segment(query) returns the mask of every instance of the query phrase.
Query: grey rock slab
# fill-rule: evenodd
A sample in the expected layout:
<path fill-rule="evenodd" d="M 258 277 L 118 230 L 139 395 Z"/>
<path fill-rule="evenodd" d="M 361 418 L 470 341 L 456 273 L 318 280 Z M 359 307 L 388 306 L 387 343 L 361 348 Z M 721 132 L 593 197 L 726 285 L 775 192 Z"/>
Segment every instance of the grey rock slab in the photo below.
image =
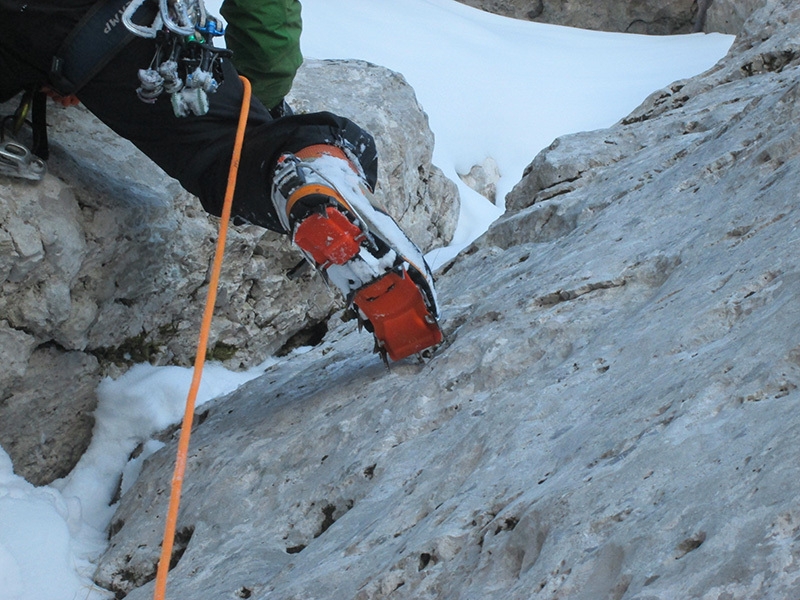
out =
<path fill-rule="evenodd" d="M 657 92 L 627 119 L 608 130 L 567 137 L 536 159 L 508 214 L 438 275 L 447 341 L 432 361 L 381 366 L 352 322 L 333 322 L 323 343 L 304 354 L 291 355 L 245 386 L 208 406 L 193 436 L 180 526 L 183 553 L 170 575 L 171 598 L 541 598 L 666 600 L 676 598 L 793 598 L 800 589 L 800 468 L 796 440 L 800 416 L 800 263 L 800 212 L 799 57 L 742 68 L 794 45 L 800 24 L 794 2 L 772 2 L 754 14 L 730 55 L 708 73 Z M 149 459 L 139 481 L 119 503 L 109 550 L 99 562 L 97 580 L 136 600 L 150 597 L 174 455 L 174 441 Z"/>
<path fill-rule="evenodd" d="M 479 164 L 473 165 L 467 173 L 461 173 L 457 174 L 466 185 L 483 196 L 495 205 L 497 201 L 497 183 L 501 177 L 499 166 L 493 158 L 489 157 Z"/>
<path fill-rule="evenodd" d="M 92 355 L 79 352 L 64 352 L 55 347 L 40 347 L 31 352 L 28 342 L 20 375 L 7 387 L 3 386 L 3 394 L 0 398 L 0 444 L 12 459 L 16 473 L 28 477 L 34 482 L 48 482 L 66 476 L 88 447 L 94 422 L 93 410 L 97 407 L 94 392 L 100 373 L 98 362 Z M 11 349 L 5 345 L 2 351 L 4 355 Z M 3 342 L 8 340 L 8 336 L 0 335 Z"/>

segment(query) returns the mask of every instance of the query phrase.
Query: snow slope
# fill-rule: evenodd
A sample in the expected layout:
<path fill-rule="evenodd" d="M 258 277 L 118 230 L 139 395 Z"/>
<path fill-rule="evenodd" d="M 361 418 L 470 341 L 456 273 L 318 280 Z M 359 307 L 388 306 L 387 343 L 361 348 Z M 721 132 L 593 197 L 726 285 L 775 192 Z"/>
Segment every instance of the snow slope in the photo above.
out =
<path fill-rule="evenodd" d="M 461 182 L 458 176 L 491 156 L 499 166 L 498 199 L 502 199 L 519 180 L 526 165 L 543 148 L 565 133 L 608 127 L 629 113 L 650 93 L 678 79 L 690 77 L 711 67 L 729 48 L 733 37 L 716 34 L 656 37 L 590 31 L 521 21 L 484 12 L 450 0 L 309 0 L 304 3 L 303 54 L 312 58 L 364 59 L 402 73 L 415 90 L 437 140 L 432 161 L 459 185 L 463 200 L 460 226 L 450 252 L 437 251 L 429 258 L 435 269 L 483 232 L 501 212 Z"/>

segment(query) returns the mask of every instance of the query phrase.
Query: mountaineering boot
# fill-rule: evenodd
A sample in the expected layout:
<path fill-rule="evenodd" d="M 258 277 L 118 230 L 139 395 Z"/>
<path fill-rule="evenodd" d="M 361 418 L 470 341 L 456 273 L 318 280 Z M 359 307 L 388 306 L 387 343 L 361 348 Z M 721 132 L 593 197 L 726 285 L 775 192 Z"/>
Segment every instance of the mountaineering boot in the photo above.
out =
<path fill-rule="evenodd" d="M 391 217 L 373 205 L 372 196 L 356 160 L 349 157 L 346 150 L 333 145 L 318 145 L 280 156 L 275 172 L 272 197 L 278 216 L 293 242 L 324 277 L 344 294 L 348 305 L 354 305 L 361 324 L 374 334 L 377 351 L 385 361 L 387 356 L 395 361 L 433 349 L 441 343 L 443 338 L 438 322 L 439 311 L 431 272 L 420 250 L 409 240 Z"/>

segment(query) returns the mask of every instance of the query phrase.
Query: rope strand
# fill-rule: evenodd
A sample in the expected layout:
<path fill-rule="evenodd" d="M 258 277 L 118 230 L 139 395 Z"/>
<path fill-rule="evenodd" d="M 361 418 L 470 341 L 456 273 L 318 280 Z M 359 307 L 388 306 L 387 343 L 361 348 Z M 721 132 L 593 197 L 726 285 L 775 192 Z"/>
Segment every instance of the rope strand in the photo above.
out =
<path fill-rule="evenodd" d="M 198 342 L 192 381 L 186 402 L 172 482 L 169 505 L 165 526 L 165 530 L 155 584 L 154 600 L 164 600 L 176 529 L 183 481 L 186 467 L 189 444 L 196 400 L 201 380 L 219 282 L 229 221 L 238 172 L 244 136 L 250 105 L 251 89 L 250 82 L 244 77 L 240 76 L 244 88 L 242 104 L 233 150 L 215 254 Z"/>

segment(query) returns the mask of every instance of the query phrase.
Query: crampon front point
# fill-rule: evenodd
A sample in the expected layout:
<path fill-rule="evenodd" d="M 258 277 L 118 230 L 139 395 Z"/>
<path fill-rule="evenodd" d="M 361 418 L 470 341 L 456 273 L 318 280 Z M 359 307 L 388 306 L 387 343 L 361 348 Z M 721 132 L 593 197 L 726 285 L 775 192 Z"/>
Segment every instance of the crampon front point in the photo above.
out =
<path fill-rule="evenodd" d="M 423 295 L 404 268 L 400 272 L 392 271 L 356 292 L 353 303 L 366 318 L 372 326 L 379 352 L 385 352 L 394 362 L 416 354 L 420 354 L 439 345 L 444 338 L 437 321 L 427 308 Z"/>

